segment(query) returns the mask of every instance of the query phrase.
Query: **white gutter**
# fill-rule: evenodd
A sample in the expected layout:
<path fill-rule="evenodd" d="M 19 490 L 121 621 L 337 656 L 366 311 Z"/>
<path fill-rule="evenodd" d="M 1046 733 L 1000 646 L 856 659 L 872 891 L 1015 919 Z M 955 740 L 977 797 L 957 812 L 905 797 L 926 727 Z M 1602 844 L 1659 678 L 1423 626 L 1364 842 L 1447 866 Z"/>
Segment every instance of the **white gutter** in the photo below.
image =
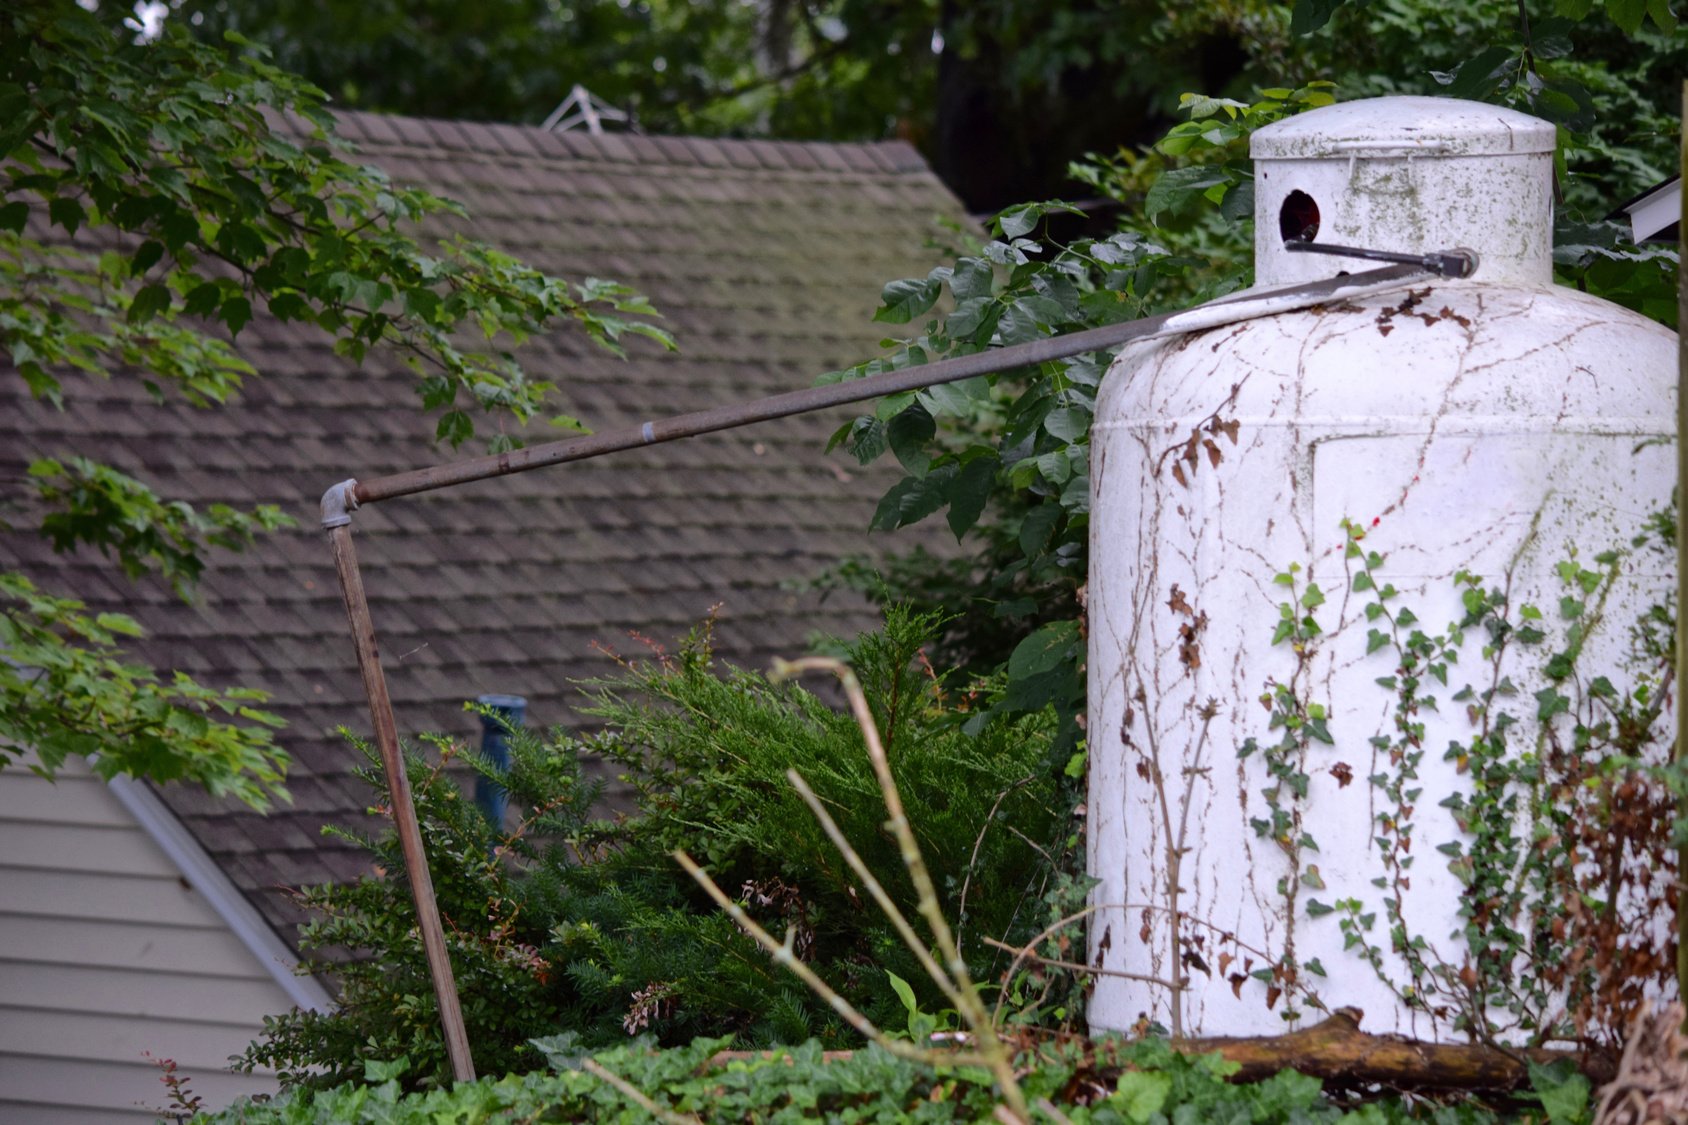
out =
<path fill-rule="evenodd" d="M 332 997 L 316 979 L 298 974 L 298 957 L 158 797 L 146 785 L 121 774 L 108 780 L 109 789 L 132 815 L 247 948 L 297 1008 L 325 1013 L 333 1008 Z"/>

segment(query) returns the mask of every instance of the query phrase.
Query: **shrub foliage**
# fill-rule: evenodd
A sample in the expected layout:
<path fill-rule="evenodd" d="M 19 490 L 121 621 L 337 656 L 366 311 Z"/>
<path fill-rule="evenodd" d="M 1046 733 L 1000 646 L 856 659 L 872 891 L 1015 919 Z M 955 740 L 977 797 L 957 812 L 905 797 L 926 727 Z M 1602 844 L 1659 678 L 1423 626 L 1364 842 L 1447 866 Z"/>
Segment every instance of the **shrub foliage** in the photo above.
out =
<path fill-rule="evenodd" d="M 817 1040 L 828 1046 L 852 1046 L 856 1038 L 827 1007 L 771 963 L 673 862 L 669 852 L 684 846 L 773 933 L 789 933 L 797 953 L 875 1021 L 901 1023 L 904 1009 L 886 973 L 932 988 L 784 778 L 788 768 L 801 772 L 905 912 L 916 902 L 888 831 L 860 732 L 849 716 L 801 686 L 714 664 L 707 625 L 669 652 L 621 662 L 619 674 L 593 685 L 604 730 L 584 742 L 558 732 L 543 740 L 517 732 L 509 772 L 496 774 L 523 818 L 514 830 L 497 838 L 443 768 L 411 756 L 411 780 L 478 1066 L 487 1072 L 529 1069 L 542 1061 L 525 1041 L 569 1029 L 593 1046 L 648 1032 L 666 1044 L 713 1034 L 753 1045 Z M 846 646 L 875 712 L 921 848 L 945 881 L 940 890 L 981 980 L 1005 968 L 1006 956 L 982 939 L 1026 940 L 1049 920 L 1042 893 L 1064 884 L 1048 866 L 1066 828 L 1045 763 L 1054 726 L 1046 717 L 1023 717 L 963 732 L 964 709 L 943 693 L 919 654 L 938 622 L 892 610 L 885 629 Z M 297 1012 L 272 1020 L 244 1061 L 277 1068 L 288 1081 L 325 1085 L 359 1076 L 366 1062 L 407 1058 L 406 1081 L 429 1084 L 447 1073 L 434 1000 L 394 837 L 364 842 L 381 872 L 356 883 L 312 888 L 301 897 L 316 913 L 304 941 L 341 983 L 342 1006 L 331 1014 Z M 639 813 L 607 822 L 588 818 L 599 787 L 582 779 L 579 761 L 590 751 L 628 770 Z M 485 773 L 491 766 L 442 743 L 443 759 L 463 758 Z M 379 773 L 364 770 L 377 804 L 387 800 Z"/>

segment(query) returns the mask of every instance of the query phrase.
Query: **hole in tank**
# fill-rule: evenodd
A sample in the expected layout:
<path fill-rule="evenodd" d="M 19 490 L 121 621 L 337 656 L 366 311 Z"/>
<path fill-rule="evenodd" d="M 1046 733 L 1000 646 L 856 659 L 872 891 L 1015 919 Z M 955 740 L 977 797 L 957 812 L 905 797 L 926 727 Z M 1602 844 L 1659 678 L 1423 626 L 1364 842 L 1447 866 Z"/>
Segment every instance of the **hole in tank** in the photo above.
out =
<path fill-rule="evenodd" d="M 1280 233 L 1285 242 L 1310 242 L 1315 239 L 1320 225 L 1320 214 L 1318 206 L 1311 196 L 1299 190 L 1293 190 L 1285 199 L 1280 209 L 1279 220 Z"/>

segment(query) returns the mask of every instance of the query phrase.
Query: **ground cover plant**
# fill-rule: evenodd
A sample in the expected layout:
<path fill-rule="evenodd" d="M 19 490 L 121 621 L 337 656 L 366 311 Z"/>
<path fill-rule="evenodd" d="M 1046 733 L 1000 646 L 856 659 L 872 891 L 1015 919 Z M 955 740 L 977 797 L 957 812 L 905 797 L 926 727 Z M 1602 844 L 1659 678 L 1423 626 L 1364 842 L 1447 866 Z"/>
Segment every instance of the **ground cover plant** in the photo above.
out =
<path fill-rule="evenodd" d="M 435 1125 L 440 1122 L 780 1122 L 816 1120 L 847 1122 L 943 1122 L 991 1120 L 999 1103 L 987 1077 L 976 1069 L 920 1065 L 874 1045 L 842 1057 L 827 1058 L 815 1042 L 778 1054 L 721 1054 L 729 1040 L 701 1038 L 681 1047 L 658 1051 L 645 1039 L 590 1053 L 569 1042 L 539 1041 L 552 1069 L 409 1093 L 394 1075 L 405 1063 L 370 1063 L 362 1081 L 324 1090 L 296 1089 L 266 1103 L 245 1104 L 192 1119 L 201 1125 L 333 1125 L 380 1122 L 384 1125 Z M 1022 1084 L 1041 1121 L 1102 1125 L 1196 1125 L 1216 1122 L 1255 1125 L 1485 1125 L 1574 1125 L 1587 1120 L 1588 1086 L 1578 1078 L 1542 1071 L 1530 1091 L 1501 1109 L 1476 1104 L 1327 1094 L 1318 1080 L 1287 1070 L 1257 1083 L 1232 1084 L 1236 1066 L 1215 1055 L 1187 1057 L 1153 1040 L 1131 1044 L 1107 1043 L 1094 1050 L 1071 1041 L 1022 1056 Z"/>

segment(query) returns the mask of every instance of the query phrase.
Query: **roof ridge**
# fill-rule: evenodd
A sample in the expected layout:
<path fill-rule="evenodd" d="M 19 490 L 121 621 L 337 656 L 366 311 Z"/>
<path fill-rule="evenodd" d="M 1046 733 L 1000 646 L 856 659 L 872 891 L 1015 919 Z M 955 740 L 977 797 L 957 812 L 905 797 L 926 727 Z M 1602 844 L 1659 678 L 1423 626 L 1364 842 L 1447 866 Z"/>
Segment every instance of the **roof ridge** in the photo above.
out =
<path fill-rule="evenodd" d="M 902 139 L 839 142 L 790 139 L 720 138 L 673 134 L 551 132 L 538 126 L 389 114 L 362 110 L 333 110 L 338 135 L 350 141 L 382 146 L 431 143 L 431 147 L 501 156 L 575 156 L 620 163 L 712 166 L 752 171 L 821 169 L 885 174 L 930 174 L 930 167 L 912 144 Z"/>

